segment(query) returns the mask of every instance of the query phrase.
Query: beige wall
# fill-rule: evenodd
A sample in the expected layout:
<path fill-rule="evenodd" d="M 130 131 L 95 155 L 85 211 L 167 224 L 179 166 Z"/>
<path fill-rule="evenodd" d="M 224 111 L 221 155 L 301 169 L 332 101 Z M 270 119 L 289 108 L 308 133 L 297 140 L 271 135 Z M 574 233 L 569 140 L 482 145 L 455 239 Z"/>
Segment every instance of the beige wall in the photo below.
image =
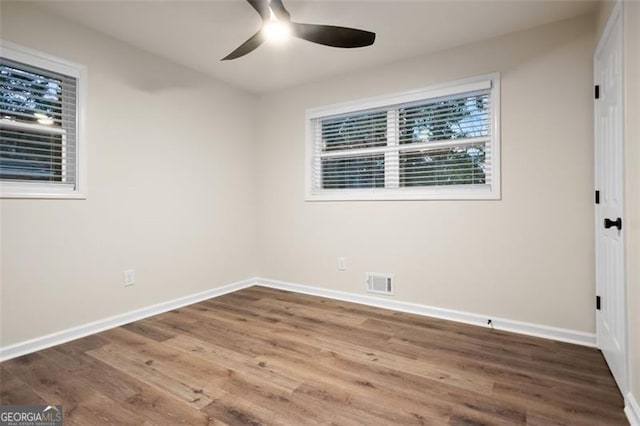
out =
<path fill-rule="evenodd" d="M 263 97 L 259 102 L 258 137 L 260 276 L 363 294 L 365 271 L 395 273 L 395 299 L 594 333 L 594 289 L 592 91 L 593 17 L 588 16 L 510 35 L 424 57 L 310 84 Z M 502 72 L 502 201 L 308 202 L 304 202 L 304 109 L 410 89 L 496 71 Z M 346 256 L 348 271 L 336 271 L 336 256 Z"/>
<path fill-rule="evenodd" d="M 37 9 L 28 3 L 1 2 L 0 38 L 88 65 L 87 137 L 89 152 L 89 196 L 87 200 L 0 200 L 0 347 L 257 275 L 362 294 L 365 271 L 391 272 L 396 275 L 396 299 L 590 332 L 595 331 L 593 308 L 592 119 L 591 96 L 594 31 L 592 18 L 584 17 L 318 83 L 310 84 L 262 97 L 255 117 L 254 98 L 209 78 Z M 502 72 L 502 128 L 503 192 L 501 201 L 340 202 L 304 202 L 304 109 L 409 89 L 494 71 Z M 640 2 L 626 3 L 626 211 L 631 387 L 637 401 L 640 394 L 640 219 L 640 59 Z M 597 35 L 602 32 L 614 3 L 604 2 L 595 22 Z M 137 270 L 137 285 L 124 289 L 121 273 L 129 267 Z M 335 267 L 335 256 L 346 256 L 348 269 L 339 273 Z"/>
<path fill-rule="evenodd" d="M 254 117 L 254 99 L 213 80 L 79 26 L 43 13 L 26 2 L 19 4 L 2 2 L 1 38 L 88 66 L 87 142 L 89 151 L 88 200 L 1 200 L 2 257 L 1 347 L 56 331 L 252 277 L 256 274 L 255 158 L 252 121 Z M 137 274 L 136 286 L 123 288 L 122 270 L 135 267 Z"/>
<path fill-rule="evenodd" d="M 365 271 L 395 273 L 396 299 L 589 332 L 594 332 L 592 96 L 593 17 L 578 18 L 359 73 L 342 76 L 265 96 L 258 101 L 222 84 L 87 29 L 42 12 L 31 4 L 2 2 L 1 38 L 88 65 L 89 75 L 88 131 L 89 155 L 89 199 L 81 201 L 1 200 L 1 346 L 3 346 L 256 275 L 362 294 Z M 304 109 L 409 89 L 495 71 L 502 72 L 502 201 L 304 202 Z M 137 269 L 137 285 L 124 289 L 121 274 L 127 268 Z M 348 269 L 339 273 L 335 267 L 335 256 L 346 256 Z"/>

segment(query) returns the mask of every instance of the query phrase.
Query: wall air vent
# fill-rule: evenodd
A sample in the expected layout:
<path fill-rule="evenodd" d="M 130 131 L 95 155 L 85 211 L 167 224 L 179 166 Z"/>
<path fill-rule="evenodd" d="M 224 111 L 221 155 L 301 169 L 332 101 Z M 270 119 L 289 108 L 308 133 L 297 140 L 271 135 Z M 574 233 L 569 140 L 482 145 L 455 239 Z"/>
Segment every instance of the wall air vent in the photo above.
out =
<path fill-rule="evenodd" d="M 367 292 L 380 294 L 391 295 L 393 294 L 393 275 L 388 274 L 372 273 L 367 273 L 366 288 Z"/>

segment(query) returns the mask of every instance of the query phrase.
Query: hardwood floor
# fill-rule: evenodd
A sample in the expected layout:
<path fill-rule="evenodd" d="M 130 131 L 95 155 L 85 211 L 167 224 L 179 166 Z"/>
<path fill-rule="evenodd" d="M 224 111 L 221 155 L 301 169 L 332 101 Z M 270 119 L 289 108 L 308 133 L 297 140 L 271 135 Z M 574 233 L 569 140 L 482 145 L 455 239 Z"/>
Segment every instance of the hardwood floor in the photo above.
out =
<path fill-rule="evenodd" d="M 626 425 L 623 401 L 599 351 L 595 349 L 315 297 L 256 287 L 252 287 L 0 364 L 1 404 L 63 404 L 66 425 L 134 424 L 138 425 L 271 424 L 294 425 L 321 424 L 358 425 Z"/>

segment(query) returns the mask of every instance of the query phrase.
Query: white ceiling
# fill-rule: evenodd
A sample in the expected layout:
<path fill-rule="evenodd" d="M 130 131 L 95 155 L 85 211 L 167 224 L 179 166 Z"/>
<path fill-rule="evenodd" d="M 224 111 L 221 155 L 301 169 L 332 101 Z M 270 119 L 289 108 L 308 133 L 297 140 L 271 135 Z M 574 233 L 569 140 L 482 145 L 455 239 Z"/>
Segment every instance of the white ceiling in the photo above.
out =
<path fill-rule="evenodd" d="M 385 1 L 313 1 L 283 0 L 294 21 L 338 25 L 365 29 L 378 33 L 374 46 L 358 49 L 341 49 L 325 47 L 293 38 L 283 45 L 265 44 L 245 57 L 232 61 L 220 62 L 222 58 L 256 32 L 260 25 L 260 17 L 245 0 L 227 0 L 121 1 L 105 0 L 100 1 L 56 1 L 44 3 L 51 11 L 140 48 L 182 64 L 254 93 L 267 92 L 339 74 L 408 58 L 584 14 L 594 10 L 596 2 L 586 0 L 574 1 L 513 0 L 509 1 L 418 1 L 389 0 Z"/>

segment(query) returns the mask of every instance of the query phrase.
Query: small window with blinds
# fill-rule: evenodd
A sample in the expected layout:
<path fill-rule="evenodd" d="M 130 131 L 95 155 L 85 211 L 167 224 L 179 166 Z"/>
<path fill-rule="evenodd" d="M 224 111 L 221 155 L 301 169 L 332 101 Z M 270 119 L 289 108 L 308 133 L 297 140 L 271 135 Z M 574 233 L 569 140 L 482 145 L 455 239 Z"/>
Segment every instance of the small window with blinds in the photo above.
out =
<path fill-rule="evenodd" d="M 81 117 L 80 92 L 84 71 L 82 67 L 4 42 L 0 58 L 0 186 L 2 198 L 80 198 L 84 196 L 82 150 L 80 134 Z"/>
<path fill-rule="evenodd" d="M 495 74 L 406 93 L 307 111 L 307 200 L 432 199 L 500 199 L 499 152 L 499 76 Z"/>

